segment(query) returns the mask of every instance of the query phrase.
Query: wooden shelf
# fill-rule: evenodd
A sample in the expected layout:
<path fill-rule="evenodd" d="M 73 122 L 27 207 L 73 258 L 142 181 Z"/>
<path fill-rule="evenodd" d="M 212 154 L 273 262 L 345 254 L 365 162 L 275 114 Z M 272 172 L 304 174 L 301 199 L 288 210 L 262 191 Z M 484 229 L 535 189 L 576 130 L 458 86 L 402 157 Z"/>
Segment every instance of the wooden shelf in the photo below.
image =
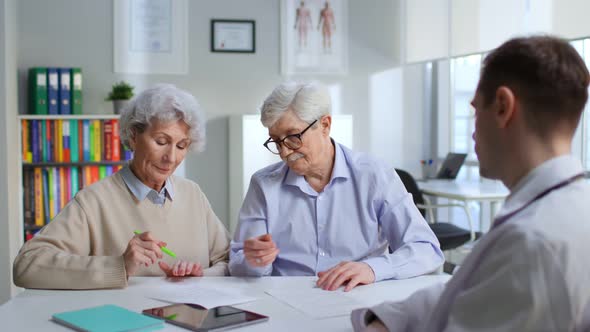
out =
<path fill-rule="evenodd" d="M 96 120 L 113 119 L 117 119 L 121 116 L 114 114 L 90 114 L 68 115 L 41 115 L 21 114 L 16 117 L 20 120 L 43 120 L 66 119 L 77 120 L 81 119 Z"/>
<path fill-rule="evenodd" d="M 82 166 L 101 166 L 122 165 L 126 165 L 128 161 L 109 161 L 91 162 L 87 162 L 81 161 L 83 162 L 45 162 L 27 163 L 23 163 L 22 166 L 24 168 L 47 167 L 61 167 Z"/>
<path fill-rule="evenodd" d="M 24 226 L 24 230 L 27 231 L 37 231 L 41 229 L 44 225 L 42 226 L 29 224 L 25 224 Z"/>

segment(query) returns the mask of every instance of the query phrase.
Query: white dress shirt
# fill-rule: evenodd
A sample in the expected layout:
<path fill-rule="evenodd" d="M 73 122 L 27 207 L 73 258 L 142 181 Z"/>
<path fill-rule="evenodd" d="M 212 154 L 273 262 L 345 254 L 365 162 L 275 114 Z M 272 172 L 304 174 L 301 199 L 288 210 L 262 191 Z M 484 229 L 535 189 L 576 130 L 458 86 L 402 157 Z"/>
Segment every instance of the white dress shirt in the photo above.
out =
<path fill-rule="evenodd" d="M 395 303 L 384 303 L 369 309 L 353 310 L 352 320 L 355 330 L 360 330 L 376 316 L 392 331 L 588 331 L 590 327 L 590 263 L 586 260 L 590 254 L 590 184 L 585 180 L 578 180 L 554 190 L 530 204 L 536 196 L 559 183 L 577 174 L 583 173 L 581 162 L 571 156 L 562 156 L 548 161 L 533 170 L 515 186 L 495 220 L 500 220 L 525 206 L 527 206 L 490 231 L 479 242 L 447 285 L 438 285 L 418 291 L 404 301 Z"/>

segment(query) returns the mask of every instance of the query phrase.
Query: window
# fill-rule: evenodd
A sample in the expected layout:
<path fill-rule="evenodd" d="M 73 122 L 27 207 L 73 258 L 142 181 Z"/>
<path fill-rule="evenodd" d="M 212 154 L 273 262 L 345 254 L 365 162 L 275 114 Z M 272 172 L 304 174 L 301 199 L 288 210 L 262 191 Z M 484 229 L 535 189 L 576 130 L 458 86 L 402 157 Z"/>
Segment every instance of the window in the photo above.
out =
<path fill-rule="evenodd" d="M 479 179 L 479 174 L 472 136 L 474 129 L 474 123 L 475 115 L 474 110 L 470 103 L 474 96 L 479 78 L 482 56 L 481 54 L 467 56 L 451 59 L 451 77 L 452 81 L 451 88 L 451 103 L 452 107 L 451 112 L 451 143 L 450 150 L 454 152 L 468 153 L 466 165 L 461 170 L 458 177 L 464 179 Z"/>
<path fill-rule="evenodd" d="M 581 122 L 573 142 L 573 154 L 578 155 L 581 159 L 585 169 L 590 169 L 590 114 L 588 114 L 590 107 L 587 102 L 582 118 Z M 579 53 L 585 62 L 587 66 L 590 66 L 590 38 L 580 40 L 572 41 L 571 44 Z"/>

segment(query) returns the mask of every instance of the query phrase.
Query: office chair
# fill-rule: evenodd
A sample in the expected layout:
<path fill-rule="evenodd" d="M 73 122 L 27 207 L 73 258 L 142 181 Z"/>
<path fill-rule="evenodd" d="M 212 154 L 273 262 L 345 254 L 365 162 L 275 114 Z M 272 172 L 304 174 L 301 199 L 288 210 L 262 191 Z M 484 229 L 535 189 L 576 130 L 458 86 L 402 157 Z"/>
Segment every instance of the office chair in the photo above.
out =
<path fill-rule="evenodd" d="M 459 204 L 430 204 L 419 188 L 413 176 L 404 170 L 395 169 L 405 187 L 408 192 L 412 195 L 414 202 L 419 209 L 421 214 L 426 218 L 426 213 L 428 210 L 429 220 L 429 225 L 438 239 L 443 251 L 454 249 L 470 241 L 475 240 L 481 236 L 481 232 L 474 232 L 472 222 L 466 206 Z M 459 207 L 464 209 L 468 217 L 470 230 L 463 229 L 451 223 L 445 222 L 435 222 L 434 218 L 433 209 L 445 207 Z"/>

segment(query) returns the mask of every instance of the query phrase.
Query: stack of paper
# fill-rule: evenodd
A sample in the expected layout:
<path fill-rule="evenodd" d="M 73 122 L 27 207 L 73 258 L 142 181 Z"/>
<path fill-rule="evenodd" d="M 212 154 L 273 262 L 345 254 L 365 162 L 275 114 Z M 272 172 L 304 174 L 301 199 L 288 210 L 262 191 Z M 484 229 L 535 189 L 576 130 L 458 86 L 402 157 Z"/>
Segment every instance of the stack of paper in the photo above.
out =
<path fill-rule="evenodd" d="M 314 288 L 310 289 L 299 289 L 295 291 L 285 290 L 273 290 L 265 292 L 272 296 L 307 315 L 316 319 L 350 315 L 352 310 L 362 307 L 364 305 L 342 291 L 326 291 L 320 288 Z"/>
<path fill-rule="evenodd" d="M 255 298 L 243 295 L 238 291 L 226 292 L 222 292 L 201 287 L 194 285 L 186 285 L 168 284 L 170 285 L 161 286 L 156 290 L 150 291 L 146 295 L 147 297 L 171 303 L 190 303 L 200 305 L 208 309 L 220 306 L 228 305 L 232 305 L 254 301 L 257 299 Z"/>

